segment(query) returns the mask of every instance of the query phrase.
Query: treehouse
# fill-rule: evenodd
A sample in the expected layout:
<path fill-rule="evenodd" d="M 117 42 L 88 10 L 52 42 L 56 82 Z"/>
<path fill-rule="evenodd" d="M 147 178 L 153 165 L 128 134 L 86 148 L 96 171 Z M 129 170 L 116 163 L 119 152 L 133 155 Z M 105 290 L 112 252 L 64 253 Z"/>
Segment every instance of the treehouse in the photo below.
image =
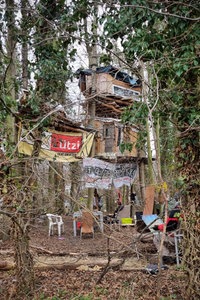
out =
<path fill-rule="evenodd" d="M 79 76 L 79 86 L 81 91 L 86 98 L 87 107 L 90 102 L 91 99 L 96 101 L 96 107 L 95 116 L 99 117 L 108 118 L 110 117 L 119 119 L 120 118 L 124 108 L 131 105 L 135 101 L 140 101 L 141 97 L 141 84 L 140 80 L 133 78 L 126 73 L 121 71 L 118 69 L 111 66 L 103 67 L 97 68 L 95 73 L 91 70 L 79 70 L 75 73 Z"/>
<path fill-rule="evenodd" d="M 134 144 L 137 142 L 137 133 L 138 131 L 137 126 L 127 126 L 121 123 L 120 119 L 124 109 L 134 104 L 134 101 L 140 101 L 141 97 L 141 84 L 140 80 L 134 78 L 114 67 L 110 66 L 104 67 L 97 68 L 95 72 L 91 70 L 78 70 L 77 74 L 79 77 L 79 86 L 86 99 L 84 106 L 87 115 L 89 115 L 88 122 L 90 125 L 91 117 L 94 119 L 93 124 L 94 129 L 97 131 L 95 147 L 95 157 L 104 159 L 126 161 L 134 158 L 138 158 L 138 154 Z"/>

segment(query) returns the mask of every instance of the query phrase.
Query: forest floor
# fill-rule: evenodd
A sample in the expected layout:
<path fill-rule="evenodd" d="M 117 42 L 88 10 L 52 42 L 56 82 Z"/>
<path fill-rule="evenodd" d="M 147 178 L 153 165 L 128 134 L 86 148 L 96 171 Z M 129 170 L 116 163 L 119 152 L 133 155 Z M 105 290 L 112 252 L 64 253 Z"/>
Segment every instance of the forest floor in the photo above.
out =
<path fill-rule="evenodd" d="M 145 299 L 152 300 L 157 299 L 158 291 L 160 291 L 159 300 L 178 299 L 184 299 L 186 276 L 183 270 L 175 265 L 167 265 L 167 269 L 163 270 L 158 274 L 150 274 L 146 269 L 148 265 L 157 263 L 157 251 L 152 241 L 146 242 L 134 242 L 134 238 L 136 231 L 135 227 L 112 228 L 108 225 L 105 225 L 103 234 L 97 229 L 94 234 L 94 238 L 88 237 L 73 236 L 73 220 L 71 216 L 64 216 L 65 231 L 59 239 L 56 233 L 50 237 L 48 235 L 48 224 L 46 219 L 42 219 L 32 225 L 30 232 L 30 248 L 33 256 L 35 268 L 35 280 L 36 284 L 34 300 L 58 300 L 62 299 L 69 300 L 124 300 Z M 16 299 L 13 288 L 16 282 L 14 268 L 7 271 L 0 269 L 0 300 Z M 0 261 L 7 261 L 10 265 L 14 265 L 14 246 L 10 240 L 0 241 Z"/>

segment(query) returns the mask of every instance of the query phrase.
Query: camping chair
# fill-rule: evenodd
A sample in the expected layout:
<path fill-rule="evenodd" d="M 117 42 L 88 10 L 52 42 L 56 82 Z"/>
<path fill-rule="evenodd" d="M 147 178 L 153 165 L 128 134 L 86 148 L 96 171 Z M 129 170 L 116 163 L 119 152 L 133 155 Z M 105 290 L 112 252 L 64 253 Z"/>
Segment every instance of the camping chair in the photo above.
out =
<path fill-rule="evenodd" d="M 178 267 L 180 264 L 180 244 L 183 238 L 183 234 L 181 232 L 180 224 L 178 224 L 178 228 L 175 230 L 168 232 L 166 233 L 173 238 L 174 237 L 175 254 L 176 258 L 176 263 Z"/>
<path fill-rule="evenodd" d="M 165 232 L 166 235 L 171 237 L 174 238 L 174 245 L 175 249 L 176 263 L 178 267 L 180 263 L 180 257 L 179 244 L 181 241 L 183 237 L 183 234 L 181 234 L 180 229 L 180 222 L 178 222 L 177 226 L 178 227 Z M 158 231 L 156 231 L 152 228 L 156 225 L 163 224 L 163 220 L 160 218 L 155 214 L 153 215 L 143 215 L 142 218 L 147 227 L 153 235 L 158 235 L 158 236 L 160 240 L 160 232 Z"/>
<path fill-rule="evenodd" d="M 142 233 L 146 233 L 147 238 L 149 236 L 148 232 L 152 234 L 153 236 L 155 235 L 159 237 L 160 240 L 160 232 L 153 229 L 154 226 L 157 225 L 163 224 L 163 220 L 157 215 L 155 214 L 151 214 L 153 215 L 142 215 L 141 218 L 144 223 L 147 226 L 145 227 L 141 230 L 141 236 L 142 234 Z"/>
<path fill-rule="evenodd" d="M 82 212 L 81 225 L 80 234 L 80 238 L 82 238 L 82 235 L 85 234 L 92 234 L 93 239 L 94 237 L 94 216 L 88 211 L 84 211 Z"/>
<path fill-rule="evenodd" d="M 57 226 L 58 230 L 58 234 L 59 238 L 61 236 L 61 232 L 64 232 L 64 223 L 61 216 L 52 214 L 46 214 L 48 218 L 49 222 L 49 236 L 52 235 L 53 235 L 54 227 L 55 226 Z"/>

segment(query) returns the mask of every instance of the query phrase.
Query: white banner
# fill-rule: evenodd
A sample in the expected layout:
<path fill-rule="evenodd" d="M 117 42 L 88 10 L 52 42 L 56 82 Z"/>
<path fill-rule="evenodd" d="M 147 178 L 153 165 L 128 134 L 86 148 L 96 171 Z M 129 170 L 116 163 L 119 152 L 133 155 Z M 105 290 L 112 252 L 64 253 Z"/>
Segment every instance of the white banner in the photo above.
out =
<path fill-rule="evenodd" d="M 87 188 L 98 188 L 107 189 L 111 188 L 112 183 L 113 165 L 110 163 L 100 160 L 93 158 L 86 158 L 88 159 L 83 159 L 83 164 L 84 176 L 85 184 Z"/>
<path fill-rule="evenodd" d="M 84 158 L 83 161 L 84 177 L 85 183 L 87 188 L 95 188 L 110 189 L 112 184 L 114 184 L 115 188 L 119 188 L 124 185 L 130 186 L 133 182 L 136 176 L 137 172 L 137 163 L 123 163 L 119 164 L 119 163 L 114 164 L 97 159 L 93 158 Z"/>

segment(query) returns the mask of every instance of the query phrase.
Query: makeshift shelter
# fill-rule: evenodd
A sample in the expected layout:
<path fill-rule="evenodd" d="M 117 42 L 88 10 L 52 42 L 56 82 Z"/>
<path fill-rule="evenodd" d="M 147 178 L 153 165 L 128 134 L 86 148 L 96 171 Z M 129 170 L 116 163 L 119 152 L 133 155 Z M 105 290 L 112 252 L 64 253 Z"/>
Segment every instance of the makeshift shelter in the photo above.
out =
<path fill-rule="evenodd" d="M 121 117 L 124 110 L 126 108 L 141 100 L 142 90 L 142 86 L 141 81 L 137 78 L 132 76 L 118 68 L 111 66 L 106 66 L 104 67 L 97 67 L 95 71 L 93 69 L 77 70 L 76 74 L 79 79 L 79 86 L 81 91 L 85 97 L 85 101 L 83 107 L 88 118 L 85 122 L 86 126 L 89 125 L 96 131 L 95 142 L 95 148 L 93 152 L 93 157 L 98 160 L 100 160 L 104 163 L 108 163 L 115 164 L 115 168 L 123 170 L 127 168 L 131 168 L 133 164 L 139 172 L 143 172 L 144 168 L 140 166 L 148 162 L 144 153 L 138 152 L 135 146 L 137 139 L 138 128 L 137 125 L 126 125 L 121 123 Z M 116 187 L 120 187 L 123 182 L 120 177 L 119 181 Z M 107 183 L 111 178 L 107 178 L 104 187 L 111 185 Z M 130 180 L 128 181 L 123 181 L 128 185 L 134 181 Z M 96 168 L 99 168 L 100 163 L 97 160 Z M 144 187 L 144 181 L 139 186 Z M 143 174 L 140 178 L 140 180 L 144 178 Z M 125 145 L 129 145 L 127 150 Z M 122 149 L 122 145 L 124 145 L 124 149 Z M 96 179 L 96 184 L 99 182 Z"/>
<path fill-rule="evenodd" d="M 115 118 L 119 119 L 122 113 L 124 108 L 129 106 L 135 101 L 139 101 L 141 98 L 141 81 L 132 77 L 126 73 L 115 67 L 111 66 L 104 67 L 100 67 L 96 68 L 95 76 L 96 76 L 95 96 L 96 108 L 95 117 L 111 118 Z M 93 84 L 92 79 L 93 71 L 90 69 L 82 70 L 78 69 L 76 74 L 79 78 L 79 85 L 81 92 L 85 95 L 86 99 L 84 106 L 86 107 L 90 98 Z"/>
<path fill-rule="evenodd" d="M 19 136 L 18 149 L 19 153 L 31 156 L 33 153 L 36 143 L 39 144 L 37 156 L 40 158 L 45 159 L 50 161 L 65 162 L 73 162 L 78 161 L 83 158 L 89 156 L 91 151 L 95 134 L 94 130 L 84 128 L 79 124 L 71 120 L 68 116 L 67 118 L 62 108 L 58 108 L 57 110 L 51 112 L 49 107 L 50 118 L 49 119 L 49 125 L 47 129 L 41 131 L 37 129 L 37 126 L 31 130 L 27 130 L 23 123 L 18 124 L 19 131 L 18 136 Z"/>

